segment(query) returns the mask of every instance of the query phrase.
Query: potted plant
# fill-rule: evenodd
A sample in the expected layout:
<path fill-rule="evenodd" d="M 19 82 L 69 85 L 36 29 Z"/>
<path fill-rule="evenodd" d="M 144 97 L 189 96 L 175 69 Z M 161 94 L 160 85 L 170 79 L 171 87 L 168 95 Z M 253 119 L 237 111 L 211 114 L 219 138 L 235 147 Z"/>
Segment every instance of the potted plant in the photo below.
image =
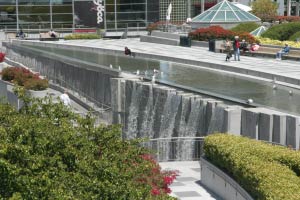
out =
<path fill-rule="evenodd" d="M 47 95 L 47 89 L 49 85 L 48 80 L 46 79 L 42 79 L 39 75 L 38 73 L 34 73 L 32 72 L 28 69 L 20 67 L 8 67 L 3 69 L 1 73 L 2 79 L 4 81 L 6 81 L 15 84 L 15 85 L 24 87 L 32 97 L 43 97 Z"/>

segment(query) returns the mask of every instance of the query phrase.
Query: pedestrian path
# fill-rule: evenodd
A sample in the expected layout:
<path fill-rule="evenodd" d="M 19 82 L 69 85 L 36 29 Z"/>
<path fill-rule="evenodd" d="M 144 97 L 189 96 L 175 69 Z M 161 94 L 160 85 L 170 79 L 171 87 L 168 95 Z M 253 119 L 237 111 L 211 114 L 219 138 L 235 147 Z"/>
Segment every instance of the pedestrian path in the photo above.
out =
<path fill-rule="evenodd" d="M 216 197 L 213 193 L 209 191 L 201 185 L 200 181 L 201 179 L 201 171 L 200 162 L 198 161 L 181 161 L 179 162 L 163 162 L 159 163 L 162 169 L 165 170 L 178 170 L 179 174 L 175 180 L 171 185 L 170 187 L 172 191 L 171 196 L 176 197 L 181 200 L 220 200 L 220 198 Z"/>
<path fill-rule="evenodd" d="M 171 58 L 181 59 L 183 63 L 186 61 L 195 61 L 200 63 L 200 64 L 193 67 L 200 67 L 202 63 L 209 68 L 220 69 L 220 70 L 229 71 L 252 76 L 255 77 L 262 77 L 270 79 L 274 77 L 284 77 L 277 80 L 300 86 L 300 69 L 298 61 L 282 60 L 276 60 L 274 54 L 274 59 L 270 58 L 266 58 L 245 56 L 241 56 L 241 61 L 237 61 L 225 62 L 225 54 L 210 52 L 207 48 L 199 47 L 187 48 L 189 47 L 174 46 L 141 42 L 136 38 L 128 38 L 130 39 L 108 40 L 93 40 L 59 41 L 60 44 L 97 48 L 100 50 L 111 50 L 124 51 L 125 46 L 129 47 L 134 52 L 143 54 L 153 58 L 163 56 Z M 295 79 L 295 81 L 290 81 L 283 79 L 285 77 Z"/>

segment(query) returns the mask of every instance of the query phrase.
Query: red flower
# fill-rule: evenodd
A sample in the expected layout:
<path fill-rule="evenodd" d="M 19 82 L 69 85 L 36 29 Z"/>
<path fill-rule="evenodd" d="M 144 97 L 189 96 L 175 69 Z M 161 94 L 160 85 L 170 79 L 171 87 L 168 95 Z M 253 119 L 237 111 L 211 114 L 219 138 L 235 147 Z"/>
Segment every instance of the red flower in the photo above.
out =
<path fill-rule="evenodd" d="M 4 61 L 5 55 L 5 53 L 0 52 L 0 63 Z"/>
<path fill-rule="evenodd" d="M 156 195 L 160 195 L 160 190 L 157 188 L 152 188 L 151 193 L 151 194 L 155 196 Z"/>

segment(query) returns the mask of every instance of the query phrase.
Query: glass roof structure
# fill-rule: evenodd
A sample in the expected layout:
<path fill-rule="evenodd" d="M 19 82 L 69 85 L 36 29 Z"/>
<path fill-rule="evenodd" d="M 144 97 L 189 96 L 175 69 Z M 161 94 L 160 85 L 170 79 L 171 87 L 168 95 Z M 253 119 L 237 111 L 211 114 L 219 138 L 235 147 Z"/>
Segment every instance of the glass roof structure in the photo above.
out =
<path fill-rule="evenodd" d="M 253 31 L 249 33 L 252 35 L 255 36 L 259 36 L 268 29 L 264 26 L 261 26 L 259 27 Z"/>
<path fill-rule="evenodd" d="M 250 13 L 243 10 L 236 6 L 232 3 L 227 1 L 228 0 L 223 0 L 223 1 L 217 4 L 213 7 L 209 9 L 197 16 L 192 19 L 192 22 L 201 23 L 233 23 L 252 22 L 256 22 L 261 21 L 261 19 Z"/>

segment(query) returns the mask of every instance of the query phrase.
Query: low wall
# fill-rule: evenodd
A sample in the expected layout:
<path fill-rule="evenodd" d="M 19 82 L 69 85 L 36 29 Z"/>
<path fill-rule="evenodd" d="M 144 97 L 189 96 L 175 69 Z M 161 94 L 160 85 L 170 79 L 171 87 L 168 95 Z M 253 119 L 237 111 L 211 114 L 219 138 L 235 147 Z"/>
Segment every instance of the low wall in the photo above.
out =
<path fill-rule="evenodd" d="M 201 157 L 201 183 L 208 188 L 221 197 L 225 200 L 253 200 L 253 198 L 237 183 L 230 177 L 222 171 L 205 159 Z"/>
<path fill-rule="evenodd" d="M 179 40 L 173 39 L 168 39 L 154 36 L 150 36 L 144 35 L 146 36 L 141 35 L 143 36 L 140 36 L 140 42 L 156 43 L 161 44 L 169 45 L 178 46 L 179 44 Z"/>

